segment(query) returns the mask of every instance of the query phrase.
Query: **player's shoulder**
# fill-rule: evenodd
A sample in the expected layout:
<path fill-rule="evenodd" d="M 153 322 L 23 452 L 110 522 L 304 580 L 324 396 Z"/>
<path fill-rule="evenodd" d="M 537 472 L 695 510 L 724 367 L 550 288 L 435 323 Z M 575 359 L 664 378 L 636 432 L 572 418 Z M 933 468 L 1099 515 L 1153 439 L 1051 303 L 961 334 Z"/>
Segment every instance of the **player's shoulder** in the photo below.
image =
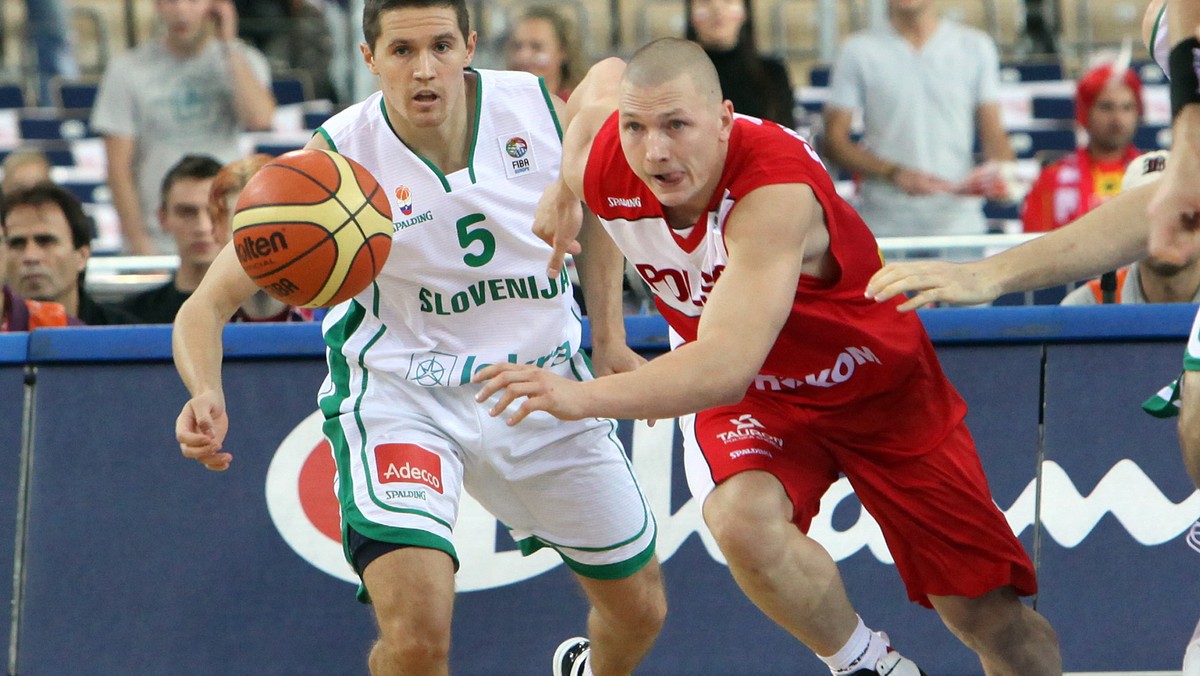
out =
<path fill-rule="evenodd" d="M 370 125 L 375 118 L 384 116 L 381 105 L 382 93 L 377 91 L 365 99 L 342 110 L 335 114 L 320 125 L 319 130 L 336 149 L 336 142 L 346 134 Z"/>
<path fill-rule="evenodd" d="M 544 88 L 541 78 L 528 72 L 520 71 L 484 69 L 472 69 L 468 72 L 474 72 L 484 88 L 505 91 L 534 91 L 541 92 Z"/>

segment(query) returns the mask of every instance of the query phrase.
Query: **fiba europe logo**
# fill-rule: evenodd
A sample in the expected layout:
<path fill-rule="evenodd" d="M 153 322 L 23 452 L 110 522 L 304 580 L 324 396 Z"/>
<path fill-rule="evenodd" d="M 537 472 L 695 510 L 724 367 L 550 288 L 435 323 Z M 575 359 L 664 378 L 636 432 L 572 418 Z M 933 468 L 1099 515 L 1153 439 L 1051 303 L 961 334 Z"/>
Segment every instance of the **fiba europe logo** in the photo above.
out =
<path fill-rule="evenodd" d="M 1019 494 L 1003 511 L 1012 530 L 1019 535 L 1032 527 L 1038 512 L 1045 537 L 1061 548 L 1074 548 L 1089 538 L 1103 518 L 1110 514 L 1128 535 L 1113 543 L 1145 548 L 1162 544 L 1186 534 L 1200 514 L 1200 490 L 1178 503 L 1171 501 L 1133 459 L 1124 458 L 1109 467 L 1090 490 L 1080 491 L 1064 467 L 1049 459 L 1043 463 L 1040 495 L 1035 479 L 1010 494 Z M 344 559 L 340 537 L 339 507 L 334 491 L 336 470 L 329 446 L 322 434 L 323 415 L 318 410 L 297 425 L 279 445 L 266 475 L 266 495 L 270 516 L 283 539 L 304 560 L 333 577 L 357 584 L 357 578 Z M 630 447 L 633 466 L 658 525 L 657 553 L 666 562 L 687 539 L 698 536 L 709 556 L 718 564 L 726 563 L 709 530 L 704 525 L 698 500 L 672 500 L 672 476 L 679 445 L 674 424 L 650 426 L 640 420 L 633 425 Z M 561 565 L 561 559 L 548 548 L 524 558 L 497 528 L 497 520 L 464 491 L 452 540 L 462 565 L 455 579 L 458 591 L 474 591 L 516 584 Z M 875 520 L 862 508 L 848 481 L 842 477 L 827 490 L 808 534 L 823 545 L 835 561 L 843 561 L 865 549 L 880 565 L 894 562 Z M 381 483 L 410 483 L 415 491 L 459 491 L 457 486 L 442 485 L 442 466 L 404 444 L 381 444 L 376 450 L 375 478 Z M 730 418 L 732 426 L 761 434 L 751 417 Z M 850 517 L 833 520 L 835 511 Z"/>
<path fill-rule="evenodd" d="M 399 209 L 403 215 L 408 216 L 412 214 L 413 208 L 410 189 L 404 185 L 399 185 L 395 191 L 395 195 Z"/>
<path fill-rule="evenodd" d="M 509 139 L 505 147 L 507 154 L 514 158 L 521 158 L 528 152 L 528 144 L 522 137 L 514 137 Z"/>

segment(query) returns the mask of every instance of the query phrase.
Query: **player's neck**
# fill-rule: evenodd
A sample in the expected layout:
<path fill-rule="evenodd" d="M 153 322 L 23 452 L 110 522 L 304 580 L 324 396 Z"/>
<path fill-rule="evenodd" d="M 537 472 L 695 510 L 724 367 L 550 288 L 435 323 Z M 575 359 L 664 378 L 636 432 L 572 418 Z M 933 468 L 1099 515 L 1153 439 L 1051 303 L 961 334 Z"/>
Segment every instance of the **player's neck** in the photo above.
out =
<path fill-rule="evenodd" d="M 417 127 L 409 124 L 406 118 L 389 108 L 389 119 L 394 131 L 410 149 L 435 166 L 442 174 L 447 175 L 466 167 L 470 160 L 469 154 L 475 127 L 476 92 L 473 78 L 468 77 L 465 96 L 460 99 L 461 103 L 450 110 L 445 121 L 435 127 Z"/>
<path fill-rule="evenodd" d="M 939 19 L 936 9 L 931 6 L 918 11 L 908 12 L 891 12 L 888 17 L 891 24 L 896 31 L 916 48 L 922 47 L 929 39 L 938 27 Z"/>

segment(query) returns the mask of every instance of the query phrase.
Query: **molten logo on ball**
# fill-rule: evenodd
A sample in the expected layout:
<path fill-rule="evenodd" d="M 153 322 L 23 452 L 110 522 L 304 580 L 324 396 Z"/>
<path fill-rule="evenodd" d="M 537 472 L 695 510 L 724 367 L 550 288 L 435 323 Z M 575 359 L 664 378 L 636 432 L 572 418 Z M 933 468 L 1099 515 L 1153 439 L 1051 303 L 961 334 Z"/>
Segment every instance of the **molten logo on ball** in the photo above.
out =
<path fill-rule="evenodd" d="M 244 265 L 258 258 L 263 258 L 275 253 L 288 249 L 286 237 L 282 232 L 277 232 L 267 237 L 256 237 L 244 236 L 240 242 L 235 242 L 234 248 L 238 259 Z"/>

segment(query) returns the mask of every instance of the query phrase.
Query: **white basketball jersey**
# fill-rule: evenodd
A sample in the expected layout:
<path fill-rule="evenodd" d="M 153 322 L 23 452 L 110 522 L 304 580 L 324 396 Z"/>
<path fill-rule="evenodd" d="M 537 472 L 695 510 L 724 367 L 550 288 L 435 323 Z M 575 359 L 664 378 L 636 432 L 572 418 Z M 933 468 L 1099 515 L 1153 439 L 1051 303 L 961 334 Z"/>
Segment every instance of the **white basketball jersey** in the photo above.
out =
<path fill-rule="evenodd" d="M 561 133 L 550 98 L 539 78 L 525 73 L 471 69 L 467 87 L 476 86 L 476 122 L 468 167 L 447 175 L 408 148 L 389 125 L 380 92 L 332 117 L 319 130 L 334 150 L 359 162 L 377 178 L 392 203 L 394 230 L 392 251 L 376 283 L 351 300 L 332 309 L 323 324 L 329 349 L 370 369 L 391 372 L 424 387 L 468 384 L 473 373 L 489 363 L 564 364 L 580 347 L 581 325 L 566 272 L 554 280 L 545 275 L 551 249 L 531 232 L 534 211 L 544 189 L 557 176 L 561 155 Z"/>

